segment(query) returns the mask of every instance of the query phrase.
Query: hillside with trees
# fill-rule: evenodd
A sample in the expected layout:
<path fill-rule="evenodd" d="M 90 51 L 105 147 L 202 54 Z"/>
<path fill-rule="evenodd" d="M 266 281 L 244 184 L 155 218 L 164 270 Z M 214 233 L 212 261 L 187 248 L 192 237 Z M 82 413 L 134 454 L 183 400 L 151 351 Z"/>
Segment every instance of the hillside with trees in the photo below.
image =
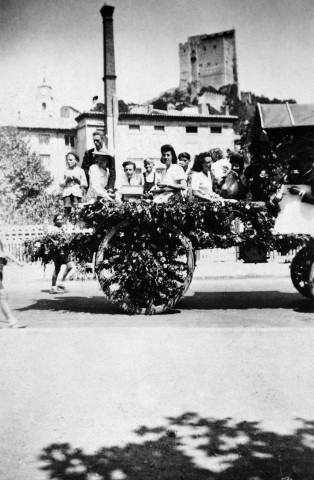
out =
<path fill-rule="evenodd" d="M 275 98 L 271 99 L 265 96 L 259 96 L 252 93 L 250 105 L 239 98 L 237 87 L 236 85 L 226 85 L 217 90 L 213 87 L 202 87 L 197 96 L 193 98 L 191 94 L 191 85 L 186 89 L 177 88 L 168 90 L 151 101 L 155 109 L 167 110 L 167 104 L 174 104 L 177 110 L 181 110 L 185 107 L 189 107 L 198 105 L 198 98 L 207 92 L 222 94 L 226 96 L 224 104 L 220 111 L 217 110 L 208 103 L 209 113 L 212 114 L 220 114 L 225 113 L 227 107 L 230 115 L 238 116 L 238 122 L 236 122 L 235 127 L 236 132 L 239 133 L 241 129 L 241 124 L 250 121 L 254 113 L 257 103 L 265 103 L 269 104 L 274 103 L 283 103 L 287 102 L 292 103 L 296 103 L 295 99 L 281 99 Z"/>

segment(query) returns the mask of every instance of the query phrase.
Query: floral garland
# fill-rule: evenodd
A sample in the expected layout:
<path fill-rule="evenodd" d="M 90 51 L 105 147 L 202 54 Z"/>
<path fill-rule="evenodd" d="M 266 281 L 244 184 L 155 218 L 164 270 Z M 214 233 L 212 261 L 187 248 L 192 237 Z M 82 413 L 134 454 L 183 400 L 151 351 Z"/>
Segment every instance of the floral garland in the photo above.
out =
<path fill-rule="evenodd" d="M 106 244 L 96 268 L 101 286 L 107 297 L 114 302 L 120 304 L 127 299 L 129 312 L 134 313 L 144 308 L 147 313 L 152 313 L 154 307 L 170 299 L 179 298 L 184 289 L 184 279 L 189 275 L 186 259 L 188 254 L 186 245 L 182 244 L 182 235 L 190 241 L 194 249 L 209 248 L 227 248 L 238 246 L 245 248 L 255 245 L 268 251 L 274 249 L 282 253 L 305 245 L 309 239 L 309 235 L 273 235 L 273 229 L 280 206 L 271 202 L 262 205 L 250 202 L 224 203 L 199 203 L 187 200 L 158 204 L 144 200 L 124 203 L 119 205 L 101 201 L 83 207 L 79 213 L 78 221 L 87 229 L 79 233 L 69 234 L 60 233 L 48 234 L 38 239 L 26 241 L 26 253 L 30 260 L 41 260 L 43 265 L 73 252 L 80 265 L 90 261 L 109 231 L 121 224 L 111 242 Z M 181 231 L 177 236 L 167 226 Z"/>
<path fill-rule="evenodd" d="M 181 297 L 185 287 L 185 280 L 189 273 L 189 268 L 187 262 L 187 247 L 182 241 L 182 235 L 175 233 L 165 225 L 157 225 L 147 222 L 136 225 L 131 229 L 128 222 L 117 230 L 110 243 L 102 252 L 102 260 L 98 263 L 96 268 L 101 286 L 104 292 L 113 302 L 124 305 L 124 308 L 133 313 L 140 312 L 144 307 L 146 313 L 151 313 L 156 306 L 165 304 L 170 299 Z"/>

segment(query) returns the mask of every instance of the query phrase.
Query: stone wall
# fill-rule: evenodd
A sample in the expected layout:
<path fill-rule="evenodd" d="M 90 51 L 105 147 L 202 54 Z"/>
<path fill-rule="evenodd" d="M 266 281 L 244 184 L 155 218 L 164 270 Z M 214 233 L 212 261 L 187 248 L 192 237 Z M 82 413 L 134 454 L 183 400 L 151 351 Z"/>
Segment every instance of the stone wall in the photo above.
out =
<path fill-rule="evenodd" d="M 224 104 L 226 97 L 225 95 L 212 92 L 205 92 L 204 94 L 199 97 L 198 96 L 198 101 L 199 105 L 208 104 L 209 104 L 219 112 Z"/>
<path fill-rule="evenodd" d="M 211 35 L 201 35 L 189 37 L 187 42 L 179 45 L 180 75 L 180 88 L 186 88 L 189 82 L 198 90 L 203 86 L 211 86 L 217 89 L 228 84 L 238 84 L 236 56 L 235 31 L 232 30 Z"/>

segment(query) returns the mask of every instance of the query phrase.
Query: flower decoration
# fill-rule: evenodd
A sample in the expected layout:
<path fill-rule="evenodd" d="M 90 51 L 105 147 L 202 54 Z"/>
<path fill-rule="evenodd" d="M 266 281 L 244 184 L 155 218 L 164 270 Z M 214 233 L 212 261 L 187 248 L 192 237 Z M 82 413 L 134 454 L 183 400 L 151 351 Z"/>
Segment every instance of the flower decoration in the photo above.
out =
<path fill-rule="evenodd" d="M 186 238 L 192 243 L 194 249 L 213 248 L 227 248 L 239 246 L 243 249 L 255 246 L 266 251 L 275 250 L 284 254 L 290 250 L 304 246 L 310 237 L 305 235 L 274 235 L 272 231 L 279 211 L 279 205 L 269 202 L 263 205 L 243 201 L 223 204 L 211 203 L 201 204 L 185 199 L 164 204 L 157 204 L 144 200 L 140 202 L 126 202 L 119 205 L 100 201 L 87 205 L 80 210 L 79 221 L 86 226 L 80 233 L 70 234 L 63 233 L 49 234 L 37 239 L 25 241 L 25 250 L 28 258 L 34 261 L 41 260 L 44 265 L 59 257 L 72 253 L 78 263 L 83 264 L 90 261 L 108 232 L 120 225 L 118 232 L 110 244 L 102 248 L 102 260 L 97 266 L 100 283 L 104 292 L 113 302 L 128 304 L 130 313 L 138 312 L 143 305 L 150 314 L 155 306 L 169 298 L 179 298 L 184 289 L 184 278 L 190 274 L 186 263 L 187 251 L 181 239 Z M 235 228 L 235 218 L 240 227 Z M 176 230 L 165 228 L 169 225 Z"/>

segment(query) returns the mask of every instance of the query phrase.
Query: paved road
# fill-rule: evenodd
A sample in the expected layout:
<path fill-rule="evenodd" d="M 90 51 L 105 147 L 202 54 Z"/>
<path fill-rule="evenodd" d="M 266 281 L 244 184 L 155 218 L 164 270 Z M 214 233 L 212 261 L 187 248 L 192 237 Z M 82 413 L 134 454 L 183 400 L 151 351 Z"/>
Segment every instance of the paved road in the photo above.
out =
<path fill-rule="evenodd" d="M 10 295 L 10 303 L 15 309 L 16 316 L 30 328 L 85 327 L 184 327 L 188 328 L 195 327 L 218 328 L 231 327 L 310 327 L 314 325 L 313 318 L 314 304 L 301 296 L 294 288 L 289 278 L 225 278 L 202 281 L 194 280 L 186 295 L 170 313 L 150 317 L 141 315 L 133 316 L 126 315 L 105 299 L 96 281 L 70 282 L 70 294 L 49 295 L 51 272 L 50 266 L 44 277 L 43 270 L 20 269 L 8 269 L 6 281 L 7 289 Z M 5 328 L 5 324 L 0 321 L 0 327 Z"/>
<path fill-rule="evenodd" d="M 190 291 L 171 314 L 149 317 L 124 315 L 105 301 L 96 284 L 73 282 L 72 293 L 53 297 L 48 293 L 50 274 L 44 279 L 27 280 L 25 276 L 8 273 L 7 282 L 11 302 L 17 310 L 17 315 L 30 328 L 12 331 L 1 324 L 0 337 L 0 480 L 46 480 L 51 477 L 66 480 L 131 479 L 173 480 L 188 479 L 241 480 L 251 478 L 277 479 L 284 475 L 308 480 L 313 477 L 313 444 L 314 348 L 313 314 L 311 305 L 292 289 L 289 279 L 219 280 L 193 283 Z"/>

